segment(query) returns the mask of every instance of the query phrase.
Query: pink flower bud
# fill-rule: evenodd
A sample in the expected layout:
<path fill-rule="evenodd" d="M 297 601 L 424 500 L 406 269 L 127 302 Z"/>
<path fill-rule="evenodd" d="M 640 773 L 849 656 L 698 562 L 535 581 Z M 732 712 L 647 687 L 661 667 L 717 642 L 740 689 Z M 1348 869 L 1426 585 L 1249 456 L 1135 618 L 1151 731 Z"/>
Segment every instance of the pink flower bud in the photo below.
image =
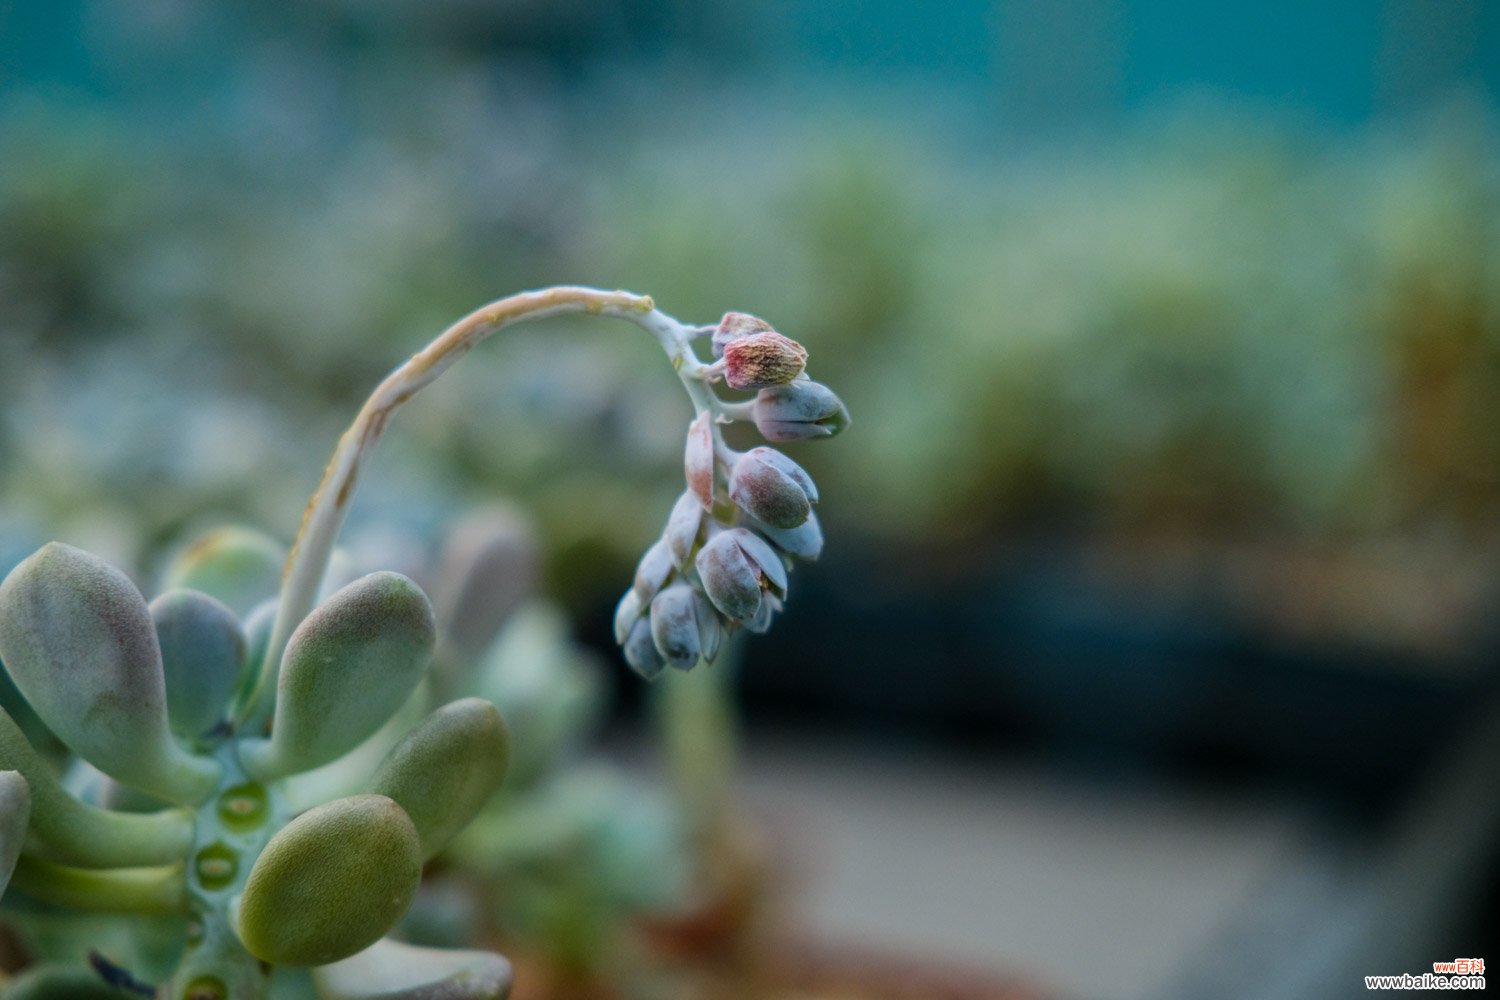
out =
<path fill-rule="evenodd" d="M 714 471 L 714 449 L 710 414 L 705 410 L 699 414 L 689 427 L 684 454 L 685 477 L 688 488 L 705 510 L 711 509 L 713 501 Z"/>
<path fill-rule="evenodd" d="M 765 388 L 790 383 L 804 372 L 808 358 L 807 351 L 799 343 L 773 331 L 748 335 L 731 341 L 724 347 L 725 380 L 730 387 L 741 390 Z"/>
<path fill-rule="evenodd" d="M 712 351 L 715 358 L 722 357 L 727 344 L 734 340 L 757 333 L 774 332 L 773 327 L 765 321 L 751 314 L 735 312 L 726 312 L 712 336 Z"/>

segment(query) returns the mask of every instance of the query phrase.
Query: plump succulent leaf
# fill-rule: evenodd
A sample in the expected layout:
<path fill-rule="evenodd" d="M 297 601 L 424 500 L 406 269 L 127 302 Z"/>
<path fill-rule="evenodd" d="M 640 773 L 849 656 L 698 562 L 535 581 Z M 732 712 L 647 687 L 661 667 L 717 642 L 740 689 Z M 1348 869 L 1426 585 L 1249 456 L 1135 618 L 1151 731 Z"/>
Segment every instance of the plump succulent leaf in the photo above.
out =
<path fill-rule="evenodd" d="M 0 710 L 7 712 L 25 734 L 27 739 L 45 756 L 58 760 L 68 756 L 66 747 L 51 733 L 16 687 L 4 665 L 0 661 Z"/>
<path fill-rule="evenodd" d="M 282 660 L 272 732 L 268 740 L 244 741 L 240 758 L 253 776 L 266 781 L 324 765 L 349 751 L 373 734 L 403 703 L 422 676 L 433 651 L 435 635 L 434 613 L 425 595 L 411 580 L 397 573 L 379 571 L 350 583 L 309 614 L 293 633 Z"/>
<path fill-rule="evenodd" d="M 532 591 L 540 571 L 540 543 L 530 523 L 517 512 L 498 508 L 478 512 L 465 518 L 454 527 L 446 540 L 435 577 L 433 600 L 444 645 L 463 662 L 470 663 L 487 648 L 508 616 Z"/>
<path fill-rule="evenodd" d="M 155 598 L 148 607 L 155 624 L 163 665 L 169 724 L 174 733 L 188 741 L 201 736 L 226 716 L 229 703 L 236 690 L 246 656 L 246 640 L 236 616 L 225 604 L 201 592 L 176 588 Z"/>
<path fill-rule="evenodd" d="M 244 946 L 257 958 L 276 965 L 313 966 L 340 961 L 370 946 L 388 932 L 410 904 L 420 881 L 422 858 L 420 838 L 410 818 L 392 799 L 378 795 L 360 795 L 328 802 L 297 817 L 272 838 L 255 863 L 235 909 L 235 928 Z"/>
<path fill-rule="evenodd" d="M 430 674 L 415 687 L 405 703 L 377 731 L 351 751 L 332 762 L 314 770 L 290 776 L 283 783 L 289 807 L 296 813 L 335 799 L 366 792 L 371 779 L 397 744 L 422 723 L 430 712 L 433 701 L 430 689 L 432 679 Z"/>
<path fill-rule="evenodd" d="M 217 779 L 220 767 L 211 760 L 190 755 L 172 739 L 168 727 L 162 663 L 154 624 L 144 599 L 126 576 L 93 555 L 54 541 L 18 565 L 0 585 L 0 653 L 15 684 L 50 730 L 76 753 L 119 781 L 172 802 L 195 802 L 208 795 Z"/>
<path fill-rule="evenodd" d="M 384 938 L 356 956 L 313 970 L 313 981 L 320 997 L 327 1000 L 499 1000 L 509 994 L 512 978 L 510 963 L 498 954 L 476 951 L 423 948 Z"/>
<path fill-rule="evenodd" d="M 184 857 L 191 841 L 193 826 L 190 812 L 178 809 L 143 815 L 113 812 L 82 803 L 62 788 L 49 765 L 40 757 L 10 716 L 0 709 L 0 768 L 19 772 L 27 780 L 31 801 L 31 817 L 28 850 L 48 859 L 65 864 L 122 867 L 164 864 Z"/>
<path fill-rule="evenodd" d="M 186 588 L 206 593 L 222 602 L 242 619 L 257 605 L 277 594 L 287 553 L 282 545 L 267 535 L 244 527 L 231 526 L 213 530 L 193 543 L 178 556 L 168 568 L 163 581 L 163 589 Z"/>
<path fill-rule="evenodd" d="M 498 708 L 481 698 L 467 698 L 449 704 L 432 713 L 425 722 L 394 748 L 370 783 L 370 792 L 390 797 L 406 811 L 420 835 L 424 857 L 429 858 L 440 852 L 498 790 L 504 778 L 509 756 L 509 735 Z"/>
<path fill-rule="evenodd" d="M 97 869 L 53 864 L 25 852 L 17 862 L 12 878 L 12 885 L 38 901 L 69 910 L 166 916 L 181 914 L 187 904 L 184 866 L 180 863 L 174 865 L 137 868 Z"/>
<path fill-rule="evenodd" d="M 0 771 L 0 899 L 4 896 L 5 891 L 25 840 L 30 811 L 30 793 L 26 781 L 16 770 Z"/>

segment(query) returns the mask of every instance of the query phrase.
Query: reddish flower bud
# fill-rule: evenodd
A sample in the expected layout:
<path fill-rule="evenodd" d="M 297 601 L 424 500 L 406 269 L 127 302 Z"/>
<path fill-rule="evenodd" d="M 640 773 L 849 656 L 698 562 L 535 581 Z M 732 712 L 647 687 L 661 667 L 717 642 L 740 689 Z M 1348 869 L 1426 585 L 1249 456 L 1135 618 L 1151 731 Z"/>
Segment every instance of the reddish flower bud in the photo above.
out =
<path fill-rule="evenodd" d="M 807 351 L 795 341 L 773 331 L 748 335 L 734 340 L 725 345 L 723 356 L 726 383 L 732 388 L 743 390 L 783 385 L 791 382 L 803 373 L 808 358 Z"/>
<path fill-rule="evenodd" d="M 705 510 L 711 509 L 713 501 L 714 471 L 714 450 L 710 413 L 702 411 L 689 427 L 684 454 L 685 477 L 688 488 Z"/>
<path fill-rule="evenodd" d="M 727 344 L 734 340 L 754 334 L 775 331 L 771 325 L 758 317 L 746 313 L 728 312 L 723 316 L 719 325 L 712 335 L 712 351 L 715 358 L 722 357 Z"/>

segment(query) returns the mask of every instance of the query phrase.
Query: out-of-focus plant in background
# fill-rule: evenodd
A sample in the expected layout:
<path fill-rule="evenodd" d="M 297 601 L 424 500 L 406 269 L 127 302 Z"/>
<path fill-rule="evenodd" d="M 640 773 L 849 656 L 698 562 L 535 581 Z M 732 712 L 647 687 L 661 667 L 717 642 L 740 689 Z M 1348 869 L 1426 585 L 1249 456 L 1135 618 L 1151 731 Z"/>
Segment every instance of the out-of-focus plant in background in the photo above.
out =
<path fill-rule="evenodd" d="M 345 413 L 409 345 L 467 302 L 563 279 L 649 291 L 683 317 L 751 307 L 803 341 L 861 423 L 836 449 L 787 448 L 837 502 L 823 519 L 841 552 L 804 572 L 801 606 L 772 637 L 747 642 L 745 684 L 807 713 L 845 704 L 882 738 L 913 718 L 939 721 L 942 735 L 1132 741 L 1156 727 L 1195 765 L 1203 745 L 1298 773 L 1389 782 L 1445 724 L 1397 688 L 1385 710 L 1354 697 L 1346 716 L 1299 701 L 1317 668 L 1455 684 L 1483 669 L 1500 577 L 1500 131 L 1492 98 L 1494 25 L 1475 3 L 1265 8 L 953 3 L 930 15 L 906 4 L 614 4 L 317 2 L 274 16 L 248 5 L 70 0 L 48 15 L 13 13 L 0 57 L 0 571 L 57 536 L 149 578 L 199 528 L 236 519 L 285 537 Z M 539 586 L 563 611 L 519 609 L 489 656 L 554 664 L 531 692 L 517 670 L 505 692 L 581 742 L 604 698 L 567 665 L 564 614 L 600 649 L 619 584 L 677 496 L 682 441 L 658 360 L 618 330 L 512 333 L 406 413 L 350 527 L 391 561 L 425 565 L 427 540 L 460 512 L 508 496 L 535 516 Z M 585 885 L 489 812 L 454 850 L 504 901 L 490 918 L 566 966 L 653 895 L 628 875 L 665 872 L 673 836 L 723 838 L 723 769 L 697 775 L 675 754 L 688 831 L 627 823 L 645 854 L 621 859 L 611 829 L 641 800 L 615 775 L 571 767 L 575 744 L 560 738 L 556 755 L 501 793 L 512 813 L 570 827 L 594 880 Z M 663 731 L 682 742 L 725 702 L 697 676 L 670 681 Z M 414 908 L 409 934 L 441 944 L 455 905 L 438 878 Z M 1277 56 L 1205 65 L 1226 50 Z M 1241 705 L 1275 712 L 1275 729 Z"/>

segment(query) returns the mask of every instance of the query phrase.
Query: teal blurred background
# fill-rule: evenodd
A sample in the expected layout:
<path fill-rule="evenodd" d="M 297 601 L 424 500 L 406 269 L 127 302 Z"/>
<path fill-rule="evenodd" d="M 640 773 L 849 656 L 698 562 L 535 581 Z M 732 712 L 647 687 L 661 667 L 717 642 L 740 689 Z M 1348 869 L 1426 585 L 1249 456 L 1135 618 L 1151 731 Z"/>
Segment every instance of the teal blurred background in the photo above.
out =
<path fill-rule="evenodd" d="M 1481 0 L 1195 4 L 1153 0 L 748 3 L 326 0 L 274 7 L 237 0 L 0 0 L 0 565 L 57 536 L 147 572 L 197 529 L 241 519 L 288 539 L 333 441 L 378 377 L 463 311 L 517 289 L 570 281 L 646 292 L 687 322 L 749 309 L 801 341 L 855 416 L 843 438 L 790 449 L 821 483 L 828 555 L 799 572 L 786 620 L 746 648 L 741 691 L 753 748 L 789 732 L 850 740 L 858 760 L 919 759 L 995 793 L 966 864 L 995 878 L 996 894 L 932 910 L 966 914 L 973 938 L 911 932 L 904 943 L 1036 979 L 1066 996 L 1195 995 L 1203 969 L 1270 961 L 1302 969 L 1301 987 L 1245 977 L 1227 996 L 1342 996 L 1343 972 L 1414 972 L 1493 935 L 1498 826 L 1493 781 L 1500 546 L 1500 8 Z M 610 606 L 677 495 L 685 406 L 653 347 L 626 326 L 555 323 L 500 338 L 404 413 L 355 507 L 355 532 L 424 535 L 469 506 L 508 496 L 533 512 L 547 541 L 550 589 L 603 650 Z M 1268 822 L 1279 850 L 1231 893 L 1167 912 L 1149 970 L 1045 954 L 1053 941 L 1105 956 L 1128 922 L 1082 886 L 1039 923 L 1003 909 L 1006 873 L 1033 860 L 998 833 L 1030 807 L 1014 767 L 1080 791 L 1073 807 L 1037 820 L 1075 830 L 1109 822 L 1111 796 L 1177 794 L 1235 822 L 1181 830 L 1228 867 L 1245 860 L 1229 830 Z M 1254 930 L 1272 918 L 1348 929 L 1317 961 Z M 1151 872 L 1151 865 L 1094 843 L 1079 871 Z M 828 903 L 833 933 L 896 940 L 885 923 L 845 923 Z M 1485 784 L 1453 799 L 1440 790 L 1472 772 Z M 617 673 L 626 716 L 638 693 Z M 935 829 L 963 828 L 935 804 Z M 923 851 L 916 831 L 891 856 Z"/>

